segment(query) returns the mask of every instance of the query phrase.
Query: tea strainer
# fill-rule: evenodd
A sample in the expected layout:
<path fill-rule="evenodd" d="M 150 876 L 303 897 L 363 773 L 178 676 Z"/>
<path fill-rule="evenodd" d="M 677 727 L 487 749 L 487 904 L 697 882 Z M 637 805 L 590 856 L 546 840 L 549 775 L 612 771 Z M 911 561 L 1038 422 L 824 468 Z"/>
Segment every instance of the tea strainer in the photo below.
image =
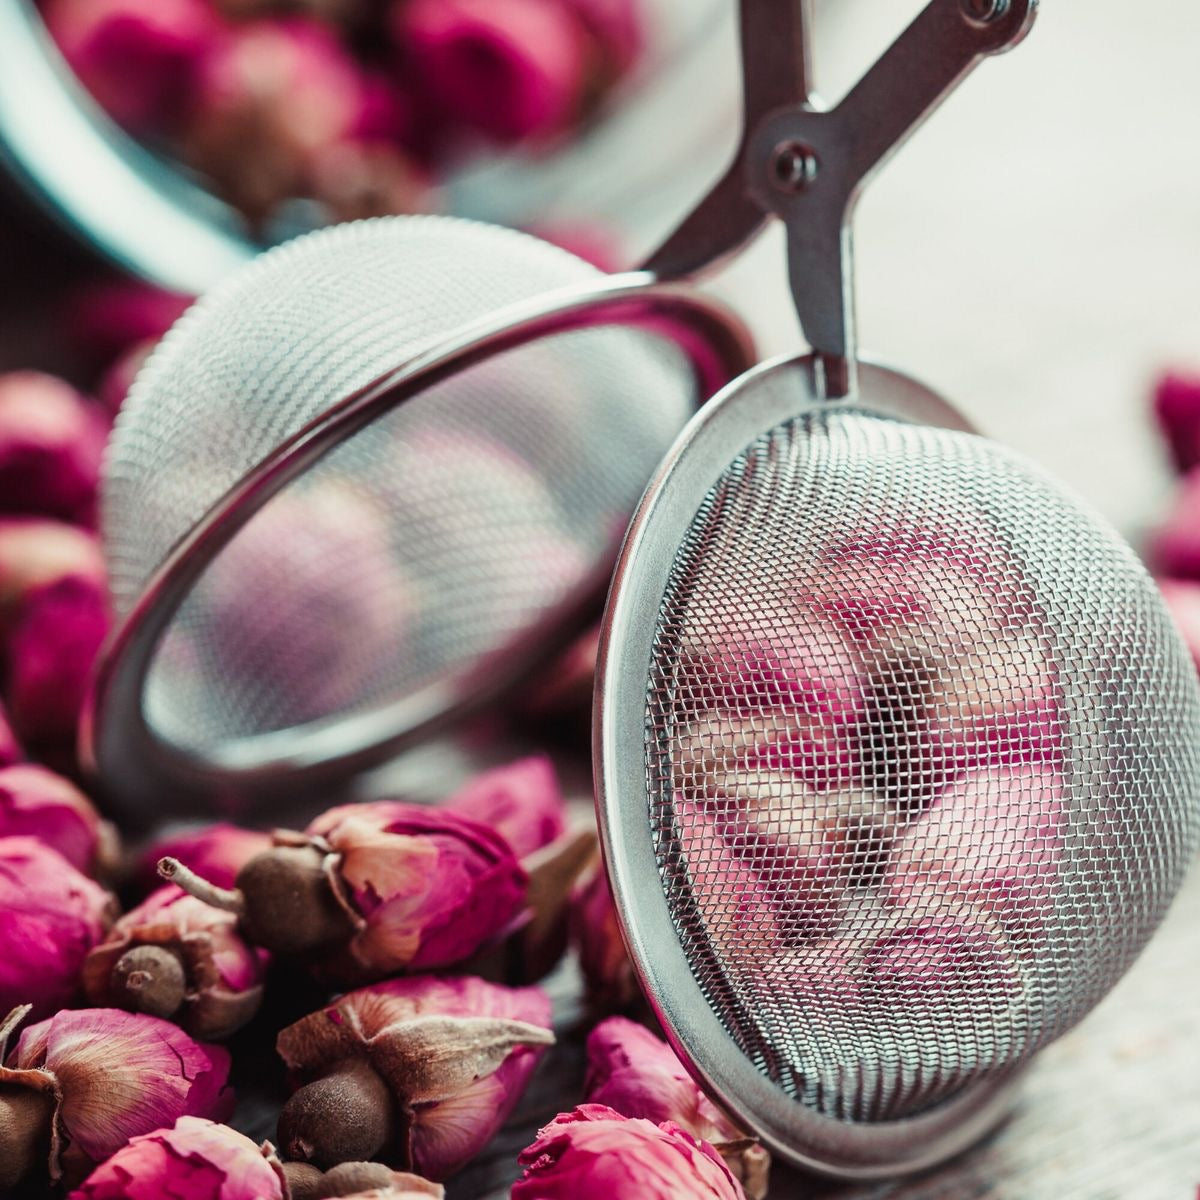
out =
<path fill-rule="evenodd" d="M 746 132 L 734 167 L 659 259 L 682 271 L 731 248 L 769 212 L 787 224 L 792 291 L 813 355 L 762 365 L 730 385 L 689 422 L 644 495 L 619 559 L 602 638 L 595 757 L 605 856 L 630 955 L 671 1044 L 712 1095 L 785 1160 L 835 1176 L 864 1179 L 918 1169 L 959 1152 L 1001 1119 L 1030 1056 L 1079 1021 L 1122 975 L 1156 927 L 1191 861 L 1200 829 L 1200 700 L 1194 670 L 1146 572 L 1112 528 L 1023 458 L 974 434 L 946 403 L 899 373 L 855 358 L 848 216 L 865 178 L 981 55 L 1013 46 L 1032 21 L 1035 0 L 934 0 L 837 107 L 822 112 L 809 94 L 802 7 L 745 0 Z"/>

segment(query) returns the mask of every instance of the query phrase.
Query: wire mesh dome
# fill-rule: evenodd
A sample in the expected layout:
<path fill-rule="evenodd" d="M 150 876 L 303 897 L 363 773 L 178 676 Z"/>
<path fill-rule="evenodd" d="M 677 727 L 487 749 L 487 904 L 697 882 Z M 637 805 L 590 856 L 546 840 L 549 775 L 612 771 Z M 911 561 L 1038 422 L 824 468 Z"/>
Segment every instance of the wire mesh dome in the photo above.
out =
<path fill-rule="evenodd" d="M 609 802 L 627 806 L 615 839 L 649 840 L 670 922 L 699 992 L 675 991 L 668 975 L 650 981 L 669 1022 L 691 1003 L 707 1005 L 732 1047 L 798 1109 L 844 1125 L 880 1125 L 921 1116 L 985 1081 L 997 1085 L 1082 1017 L 1128 967 L 1160 920 L 1196 849 L 1200 787 L 1200 714 L 1194 670 L 1145 570 L 1112 530 L 1018 455 L 973 434 L 914 424 L 841 405 L 809 408 L 754 438 L 693 501 L 666 476 L 659 509 L 683 514 L 643 528 L 623 586 L 652 577 L 663 594 L 645 597 L 649 668 L 636 688 L 640 643 L 628 653 L 627 691 L 606 698 L 614 723 L 643 730 L 641 787 L 632 768 Z M 721 1048 L 687 1043 L 682 1047 L 709 1077 L 725 1075 Z M 628 927 L 644 921 L 647 901 L 617 884 Z"/>
<path fill-rule="evenodd" d="M 610 326 L 566 333 L 498 355 L 438 384 L 355 435 L 268 503 L 215 559 L 173 620 L 150 671 L 146 697 L 148 725 L 166 742 L 198 755 L 214 755 L 249 738 L 373 709 L 453 679 L 470 681 L 520 641 L 553 628 L 554 615 L 602 568 L 655 464 L 697 402 L 694 373 L 667 340 Z M 573 256 L 523 234 L 447 218 L 399 218 L 322 230 L 269 253 L 202 300 L 167 337 L 139 379 L 118 422 L 106 470 L 102 521 L 118 618 L 128 614 L 167 552 L 245 472 L 329 406 L 465 324 L 527 298 L 600 279 L 600 273 Z"/>

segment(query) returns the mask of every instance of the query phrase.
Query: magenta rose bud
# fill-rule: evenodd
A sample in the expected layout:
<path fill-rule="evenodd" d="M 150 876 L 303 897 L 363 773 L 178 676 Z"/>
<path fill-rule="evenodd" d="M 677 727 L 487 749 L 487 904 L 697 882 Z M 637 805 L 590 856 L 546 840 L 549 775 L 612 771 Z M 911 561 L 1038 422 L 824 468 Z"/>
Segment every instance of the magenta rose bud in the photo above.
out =
<path fill-rule="evenodd" d="M 58 378 L 33 371 L 22 371 L 0 376 L 0 512 L 43 515 L 88 525 L 94 523 L 96 495 L 101 461 L 108 434 L 108 422 L 102 410 Z"/>
<path fill-rule="evenodd" d="M 181 1116 L 171 1128 L 161 1128 L 134 1138 L 101 1165 L 70 1195 L 70 1200 L 162 1200 L 166 1197 L 177 1197 L 181 1200 L 284 1200 L 286 1194 L 282 1169 L 268 1142 L 259 1146 L 231 1128 L 196 1116 Z"/>
<path fill-rule="evenodd" d="M 601 1104 L 586 1104 L 558 1117 L 539 1131 L 537 1138 L 517 1159 L 526 1172 L 512 1187 L 512 1200 L 646 1200 L 744 1200 L 745 1193 L 713 1147 L 669 1121 L 657 1125 L 648 1120 L 627 1118 Z"/>
<path fill-rule="evenodd" d="M 198 1044 L 175 1025 L 153 1017 L 114 1009 L 65 1010 L 24 1030 L 0 1074 L 0 1085 L 8 1085 L 8 1096 L 20 1088 L 43 1094 L 50 1102 L 51 1133 L 47 1166 L 50 1179 L 72 1185 L 136 1137 L 170 1125 L 182 1115 L 224 1120 L 231 1112 L 234 1097 L 227 1087 L 229 1056 L 222 1048 Z"/>
<path fill-rule="evenodd" d="M 0 837 L 21 836 L 32 837 L 57 851 L 77 870 L 85 874 L 93 874 L 102 844 L 109 834 L 90 800 L 69 781 L 44 767 L 34 764 L 23 764 L 0 768 Z"/>
<path fill-rule="evenodd" d="M 1196 665 L 1200 670 L 1200 584 L 1188 580 L 1158 580 L 1164 601 Z"/>
<path fill-rule="evenodd" d="M 20 1004 L 33 1004 L 35 1017 L 45 1016 L 71 1001 L 79 988 L 79 973 L 88 951 L 102 939 L 116 911 L 112 897 L 96 883 L 79 872 L 57 852 L 32 837 L 0 837 L 0 1011 L 6 1012 Z"/>
<path fill-rule="evenodd" d="M 17 517 L 0 519 L 0 629 L 7 631 L 29 592 L 69 576 L 76 576 L 89 580 L 100 590 L 105 586 L 106 575 L 103 555 L 98 539 L 89 531 L 50 519 Z"/>
<path fill-rule="evenodd" d="M 576 890 L 572 898 L 569 916 L 570 939 L 577 951 L 589 1002 L 598 1011 L 611 1011 L 628 1008 L 641 997 L 640 987 L 626 950 L 606 872 L 602 863 L 597 862 L 592 872 Z"/>
<path fill-rule="evenodd" d="M 587 1039 L 588 1064 L 585 1091 L 588 1103 L 606 1106 L 626 1117 L 643 1118 L 657 1124 L 669 1121 L 714 1146 L 743 1187 L 750 1200 L 762 1200 L 766 1196 L 770 1158 L 766 1150 L 751 1139 L 712 1103 L 683 1067 L 672 1049 L 645 1027 L 622 1017 L 612 1017 L 599 1024 Z"/>
<path fill-rule="evenodd" d="M 570 5 L 536 0 L 411 0 L 395 6 L 394 34 L 412 71 L 416 74 L 437 110 L 453 122 L 502 143 L 549 136 L 569 126 L 580 111 L 588 79 L 588 38 L 585 26 Z"/>
<path fill-rule="evenodd" d="M 1175 465 L 1182 474 L 1200 464 L 1200 375 L 1171 372 L 1162 377 L 1155 390 L 1154 409 L 1160 427 L 1166 439 Z"/>
<path fill-rule="evenodd" d="M 110 620 L 105 589 L 90 578 L 69 576 L 28 592 L 13 620 L 8 643 L 7 704 L 17 730 L 27 743 L 73 743 L 79 717 L 89 687 L 93 664 L 109 630 Z"/>
<path fill-rule="evenodd" d="M 533 756 L 482 772 L 452 795 L 445 803 L 445 808 L 496 830 L 522 859 L 561 837 L 565 829 L 564 801 L 553 765 L 546 756 Z"/>
<path fill-rule="evenodd" d="M 538 988 L 510 989 L 472 977 L 442 978 L 429 976 L 393 980 L 352 992 L 280 1032 L 276 1048 L 287 1065 L 304 1083 L 285 1106 L 279 1121 L 279 1142 L 286 1155 L 327 1168 L 344 1161 L 377 1158 L 438 1180 L 458 1169 L 487 1144 L 511 1112 L 545 1048 L 553 1043 L 548 997 Z"/>
<path fill-rule="evenodd" d="M 217 823 L 166 837 L 152 844 L 140 857 L 138 879 L 147 891 L 157 888 L 162 882 L 157 871 L 158 861 L 165 857 L 173 858 L 218 888 L 232 888 L 242 867 L 254 857 L 270 849 L 273 844 L 271 834 L 262 831 L 245 829 L 229 823 Z"/>
<path fill-rule="evenodd" d="M 893 899 L 910 906 L 939 896 L 948 904 L 967 903 L 1008 922 L 1015 929 L 1028 928 L 1042 920 L 1052 904 L 1069 824 L 1069 810 L 1062 777 L 1049 767 L 1027 766 L 979 771 L 963 775 L 937 798 L 930 810 L 909 826 L 890 856 L 885 883 Z"/>
<path fill-rule="evenodd" d="M 1149 555 L 1157 572 L 1171 578 L 1200 580 L 1200 468 L 1195 468 L 1185 475 L 1170 510 L 1151 540 Z"/>
<path fill-rule="evenodd" d="M 48 27 L 68 63 L 95 98 L 117 121 L 136 133 L 154 133 L 171 128 L 186 111 L 204 59 L 222 36 L 223 26 L 203 0 L 49 0 L 44 9 Z"/>
<path fill-rule="evenodd" d="M 175 1022 L 191 1035 L 206 1041 L 228 1037 L 252 1018 L 261 1004 L 266 954 L 249 946 L 240 934 L 237 915 L 212 907 L 172 886 L 165 886 L 119 919 L 103 942 L 90 952 L 83 966 L 82 982 L 89 1001 L 94 1005 L 143 1012 Z"/>

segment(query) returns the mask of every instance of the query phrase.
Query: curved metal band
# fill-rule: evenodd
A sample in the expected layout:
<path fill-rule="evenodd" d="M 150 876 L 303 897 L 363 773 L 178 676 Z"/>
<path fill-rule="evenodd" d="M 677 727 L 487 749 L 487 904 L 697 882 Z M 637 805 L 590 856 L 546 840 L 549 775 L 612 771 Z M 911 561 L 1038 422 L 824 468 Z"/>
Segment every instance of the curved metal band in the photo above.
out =
<path fill-rule="evenodd" d="M 925 1112 L 904 1120 L 858 1124 L 830 1118 L 793 1100 L 742 1052 L 700 988 L 677 930 L 660 876 L 647 804 L 645 727 L 647 678 L 655 650 L 660 598 L 667 593 L 675 556 L 708 493 L 728 468 L 736 446 L 748 446 L 763 432 L 816 408 L 827 410 L 817 356 L 767 362 L 727 388 L 695 416 L 677 440 L 643 498 L 622 547 L 602 634 L 596 689 L 594 772 L 603 850 L 624 937 L 643 988 L 671 1044 L 699 1084 L 778 1156 L 802 1168 L 845 1179 L 874 1179 L 922 1169 L 966 1149 L 1008 1113 L 1020 1070 L 980 1081 Z M 856 410 L 971 432 L 970 424 L 942 398 L 904 375 L 863 361 L 860 373 L 860 393 L 847 403 Z"/>
<path fill-rule="evenodd" d="M 368 712 L 239 740 L 206 757 L 180 749 L 159 737 L 147 722 L 143 701 L 148 676 L 162 636 L 203 573 L 234 536 L 271 498 L 372 422 L 461 370 L 544 337 L 596 326 L 618 325 L 654 329 L 657 321 L 685 327 L 699 335 L 690 350 L 705 398 L 756 362 L 751 337 L 724 306 L 681 285 L 658 284 L 646 273 L 631 273 L 581 288 L 563 289 L 473 323 L 326 410 L 252 469 L 175 545 L 102 652 L 81 724 L 80 751 L 85 767 L 101 776 L 116 802 L 160 802 L 164 793 L 182 805 L 209 798 L 261 796 L 287 780 L 289 793 L 379 763 L 405 745 L 493 699 L 500 690 L 551 655 L 599 612 L 611 573 L 611 560 L 598 563 L 594 575 L 569 598 L 558 626 L 534 630 L 472 677 L 442 680 L 405 699 Z"/>

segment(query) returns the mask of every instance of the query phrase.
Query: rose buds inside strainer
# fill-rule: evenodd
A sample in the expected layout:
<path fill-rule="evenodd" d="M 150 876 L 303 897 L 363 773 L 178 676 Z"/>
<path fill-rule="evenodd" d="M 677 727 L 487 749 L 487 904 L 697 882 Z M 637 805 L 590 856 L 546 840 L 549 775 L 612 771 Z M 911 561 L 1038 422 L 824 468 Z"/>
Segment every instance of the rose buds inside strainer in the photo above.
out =
<path fill-rule="evenodd" d="M 972 65 L 1021 39 L 1033 15 L 1033 0 L 934 0 L 837 107 L 823 112 L 808 92 L 801 6 L 744 0 L 747 130 L 734 167 L 652 264 L 682 271 L 741 243 L 772 213 L 787 224 L 793 293 L 813 355 L 759 366 L 711 400 L 682 433 L 640 503 L 618 564 L 601 640 L 595 763 L 604 848 L 615 903 L 636 972 L 674 1050 L 713 1097 L 782 1159 L 836 1176 L 867 1179 L 922 1168 L 961 1151 L 1001 1119 L 1030 1057 L 1081 1019 L 1119 979 L 1154 931 L 1192 859 L 1200 826 L 1200 703 L 1194 669 L 1146 571 L 1105 522 L 1022 457 L 976 435 L 943 400 L 899 373 L 855 359 L 848 218 L 863 181 Z"/>
<path fill-rule="evenodd" d="M 331 228 L 270 251 L 200 300 L 169 333 L 139 375 L 117 423 L 104 474 L 102 524 L 119 627 L 103 658 L 84 733 L 84 752 L 127 813 L 219 804 L 236 808 L 350 774 L 498 696 L 569 641 L 600 611 L 623 530 L 653 468 L 695 407 L 754 360 L 743 328 L 723 307 L 682 286 L 660 285 L 645 272 L 609 278 L 573 256 L 527 235 L 455 219 L 398 217 Z"/>

